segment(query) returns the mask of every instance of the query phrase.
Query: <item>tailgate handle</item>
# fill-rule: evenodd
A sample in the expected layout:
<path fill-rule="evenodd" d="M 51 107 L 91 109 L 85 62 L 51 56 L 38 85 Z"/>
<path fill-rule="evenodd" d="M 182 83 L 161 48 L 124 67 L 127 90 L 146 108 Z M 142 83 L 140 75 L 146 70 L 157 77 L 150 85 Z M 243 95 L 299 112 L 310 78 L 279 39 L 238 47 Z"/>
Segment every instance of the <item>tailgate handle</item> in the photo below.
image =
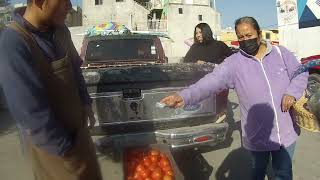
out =
<path fill-rule="evenodd" d="M 143 99 L 141 91 L 141 89 L 123 89 L 122 92 L 122 98 L 125 100 L 139 100 Z"/>

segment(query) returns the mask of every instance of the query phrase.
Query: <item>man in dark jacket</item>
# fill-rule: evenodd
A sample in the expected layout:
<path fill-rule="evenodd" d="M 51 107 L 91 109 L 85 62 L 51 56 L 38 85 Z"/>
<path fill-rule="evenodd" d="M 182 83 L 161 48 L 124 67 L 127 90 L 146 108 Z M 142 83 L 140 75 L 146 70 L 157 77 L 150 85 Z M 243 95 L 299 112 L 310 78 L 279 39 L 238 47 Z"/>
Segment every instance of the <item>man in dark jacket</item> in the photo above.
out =
<path fill-rule="evenodd" d="M 3 89 L 11 114 L 17 122 L 20 130 L 24 136 L 28 156 L 31 161 L 34 173 L 36 179 L 45 180 L 98 180 L 102 179 L 92 140 L 89 134 L 88 123 L 90 128 L 94 126 L 95 120 L 91 107 L 91 103 L 80 68 L 80 58 L 77 53 L 72 42 L 70 32 L 63 23 L 71 7 L 71 2 L 67 0 L 28 0 L 27 7 L 18 9 L 14 12 L 14 22 L 1 32 L 0 43 L 0 85 Z"/>

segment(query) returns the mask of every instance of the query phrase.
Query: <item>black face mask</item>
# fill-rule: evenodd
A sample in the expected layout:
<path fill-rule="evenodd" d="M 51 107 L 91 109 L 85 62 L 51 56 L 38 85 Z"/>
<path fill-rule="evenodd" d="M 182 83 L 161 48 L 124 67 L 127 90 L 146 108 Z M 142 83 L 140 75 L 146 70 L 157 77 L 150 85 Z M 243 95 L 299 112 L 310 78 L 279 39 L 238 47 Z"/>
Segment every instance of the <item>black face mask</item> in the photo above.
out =
<path fill-rule="evenodd" d="M 242 40 L 244 41 L 239 41 L 240 46 L 240 50 L 241 49 L 248 54 L 254 56 L 257 54 L 260 46 L 258 43 L 258 38 L 252 38 L 254 39 Z"/>

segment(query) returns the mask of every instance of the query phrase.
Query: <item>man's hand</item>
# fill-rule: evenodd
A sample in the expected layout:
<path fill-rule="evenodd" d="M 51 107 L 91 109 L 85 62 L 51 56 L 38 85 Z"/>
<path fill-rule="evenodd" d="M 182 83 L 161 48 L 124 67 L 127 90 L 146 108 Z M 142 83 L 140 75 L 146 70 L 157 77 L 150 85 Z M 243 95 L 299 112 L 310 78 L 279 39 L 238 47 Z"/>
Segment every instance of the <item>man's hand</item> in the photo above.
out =
<path fill-rule="evenodd" d="M 171 95 L 164 98 L 159 102 L 163 104 L 164 104 L 169 107 L 176 108 L 182 107 L 184 105 L 183 98 L 177 94 L 173 94 L 175 95 Z"/>
<path fill-rule="evenodd" d="M 295 97 L 288 95 L 284 95 L 282 99 L 282 102 L 281 107 L 283 112 L 285 112 L 289 111 L 289 110 L 295 102 L 295 100 L 296 102 Z"/>
<path fill-rule="evenodd" d="M 85 119 L 87 120 L 86 123 L 86 124 L 90 124 L 88 125 L 89 129 L 92 129 L 94 127 L 96 120 L 94 116 L 94 113 L 93 113 L 91 105 L 86 105 L 85 108 Z"/>
<path fill-rule="evenodd" d="M 205 64 L 206 62 L 201 60 L 197 60 L 197 64 Z"/>

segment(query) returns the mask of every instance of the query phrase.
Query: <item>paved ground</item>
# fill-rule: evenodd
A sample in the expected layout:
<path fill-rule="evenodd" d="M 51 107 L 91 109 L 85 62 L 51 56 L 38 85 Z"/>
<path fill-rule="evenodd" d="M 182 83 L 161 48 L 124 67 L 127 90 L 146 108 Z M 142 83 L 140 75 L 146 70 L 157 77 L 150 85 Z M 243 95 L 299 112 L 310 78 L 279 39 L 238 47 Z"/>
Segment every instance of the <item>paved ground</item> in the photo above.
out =
<path fill-rule="evenodd" d="M 222 149 L 216 150 L 208 149 L 209 152 L 203 153 L 195 153 L 187 152 L 175 154 L 176 162 L 180 164 L 180 168 L 189 179 L 194 180 L 245 180 L 249 179 L 250 169 L 250 154 L 240 147 L 241 141 L 240 142 L 239 121 L 239 112 L 236 95 L 232 92 L 229 98 L 230 102 L 229 122 L 235 122 L 231 131 L 229 141 L 221 147 Z M 14 124 L 6 111 L 0 111 L 0 142 L 1 146 L 0 151 L 0 180 L 32 180 L 31 172 L 28 165 L 24 163 L 19 144 L 18 137 Z M 320 134 L 310 133 L 303 130 L 298 142 L 294 160 L 294 180 L 320 180 Z M 121 167 L 120 163 L 110 160 L 107 156 L 100 155 L 99 158 L 104 177 L 107 180 L 120 180 L 119 177 Z"/>

